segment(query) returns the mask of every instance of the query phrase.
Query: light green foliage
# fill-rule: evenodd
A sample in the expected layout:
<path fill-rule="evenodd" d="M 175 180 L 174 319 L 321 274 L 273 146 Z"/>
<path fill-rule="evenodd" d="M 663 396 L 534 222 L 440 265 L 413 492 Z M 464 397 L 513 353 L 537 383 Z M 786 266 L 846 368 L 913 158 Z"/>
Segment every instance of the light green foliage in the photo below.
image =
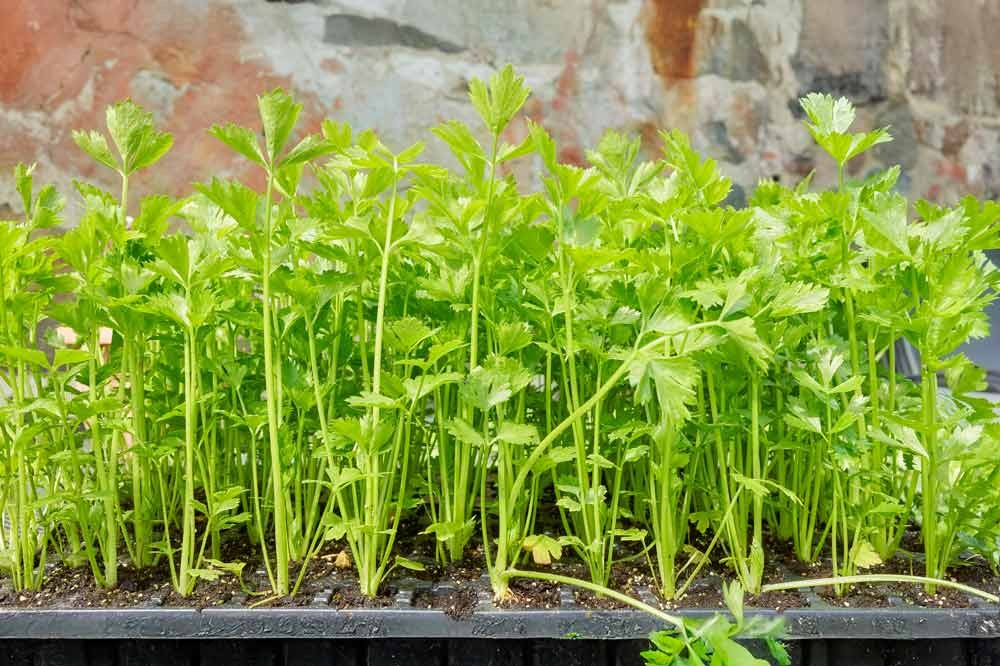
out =
<path fill-rule="evenodd" d="M 807 127 L 815 140 L 840 166 L 877 145 L 890 141 L 892 137 L 885 127 L 870 132 L 853 134 L 848 132 L 855 119 L 855 110 L 848 100 L 842 97 L 835 100 L 829 95 L 811 93 L 801 100 L 801 105 L 808 118 Z"/>
<path fill-rule="evenodd" d="M 742 592 L 762 592 L 768 534 L 808 563 L 829 555 L 836 576 L 853 577 L 894 557 L 907 526 L 920 526 L 927 574 L 940 578 L 965 550 L 998 565 L 1000 435 L 991 406 L 975 395 L 986 376 L 958 351 L 967 340 L 989 334 L 985 310 L 1000 285 L 1000 273 L 982 251 L 1000 247 L 1000 205 L 968 199 L 950 207 L 910 202 L 895 190 L 898 168 L 854 180 L 844 177 L 846 162 L 890 138 L 886 130 L 851 134 L 855 112 L 847 100 L 812 94 L 802 101 L 807 129 L 839 166 L 836 190 L 763 182 L 744 209 L 724 205 L 731 182 L 678 131 L 663 132 L 663 154 L 646 161 L 638 139 L 610 131 L 587 155 L 589 167 L 561 164 L 555 140 L 537 123 L 511 124 L 530 92 L 510 66 L 469 87 L 481 127 L 448 121 L 432 130 L 458 161 L 459 172 L 421 162 L 422 142 L 395 153 L 370 132 L 325 120 L 320 134 L 295 137 L 302 106 L 280 89 L 259 97 L 259 128 L 217 124 L 210 133 L 263 173 L 264 189 L 213 177 L 184 200 L 147 196 L 129 220 L 128 178 L 157 161 L 171 145 L 146 112 L 128 101 L 110 107 L 106 130 L 74 133 L 80 148 L 123 179 L 120 197 L 79 182 L 84 213 L 73 229 L 58 237 L 41 232 L 61 222 L 62 199 L 52 187 L 35 188 L 30 167 L 14 170 L 24 218 L 1 223 L 0 320 L 0 462 L 0 564 L 18 588 L 38 588 L 50 551 L 113 587 L 119 560 L 141 568 L 165 562 L 178 591 L 243 570 L 223 557 L 227 540 L 244 539 L 258 549 L 274 595 L 294 594 L 314 557 L 331 548 L 356 569 L 362 593 L 374 597 L 397 569 L 420 571 L 431 557 L 408 552 L 400 528 L 422 533 L 442 566 L 480 551 L 497 598 L 508 597 L 513 577 L 568 581 L 548 570 L 556 560 L 581 562 L 590 581 L 569 581 L 602 595 L 622 562 L 646 562 L 665 598 L 681 597 L 711 562 L 724 566 L 736 582 L 724 590 L 731 617 L 691 624 L 660 614 L 673 633 L 656 635 L 648 664 L 759 664 L 735 639 L 749 634 L 770 642 L 774 660 L 788 662 L 771 626 L 756 626 L 742 615 Z M 903 338 L 920 350 L 925 372 L 917 383 L 893 371 L 895 346 Z M 541 189 L 532 193 L 507 170 L 513 159 L 539 166 Z M 49 357 L 36 333 L 46 317 L 76 331 L 76 339 L 51 336 Z"/>

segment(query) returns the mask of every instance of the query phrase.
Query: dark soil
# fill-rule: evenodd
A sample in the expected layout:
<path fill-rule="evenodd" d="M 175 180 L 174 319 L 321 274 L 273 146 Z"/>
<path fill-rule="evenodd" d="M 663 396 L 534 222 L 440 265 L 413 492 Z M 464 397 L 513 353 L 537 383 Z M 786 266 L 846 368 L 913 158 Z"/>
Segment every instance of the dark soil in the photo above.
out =
<path fill-rule="evenodd" d="M 415 608 L 443 610 L 450 617 L 456 620 L 466 619 L 470 617 L 478 604 L 478 596 L 475 590 L 467 587 L 450 590 L 440 590 L 436 591 L 420 590 L 414 596 L 413 604 Z"/>
<path fill-rule="evenodd" d="M 357 608 L 375 609 L 395 606 L 395 591 L 390 587 L 382 587 L 377 597 L 369 598 L 361 594 L 360 588 L 355 584 L 335 590 L 330 603 L 338 609 Z"/>
<path fill-rule="evenodd" d="M 397 590 L 414 589 L 413 607 L 438 609 L 457 619 L 468 617 L 489 590 L 482 544 L 472 544 L 463 560 L 443 566 L 434 563 L 434 537 L 420 534 L 422 526 L 413 522 L 402 526 L 396 549 L 401 555 L 425 564 L 425 571 L 397 570 L 374 600 L 360 594 L 355 569 L 343 544 L 331 544 L 313 559 L 295 597 L 273 598 L 258 547 L 238 538 L 222 544 L 222 561 L 246 563 L 241 577 L 223 573 L 215 580 L 199 580 L 191 597 L 183 598 L 173 591 L 166 561 L 139 571 L 124 562 L 119 568 L 119 587 L 109 590 L 96 587 L 89 569 L 51 564 L 42 591 L 14 593 L 5 579 L 0 579 L 0 607 L 29 608 L 216 607 L 293 607 L 328 603 L 335 608 L 383 608 L 397 605 Z M 979 602 L 964 592 L 940 587 L 935 595 L 928 595 L 921 586 L 902 583 L 883 583 L 870 585 L 853 585 L 839 596 L 832 587 L 785 591 L 745 597 L 746 607 L 783 610 L 819 604 L 839 608 L 880 608 L 907 605 L 931 608 L 967 608 Z M 724 609 L 720 582 L 733 578 L 731 570 L 716 561 L 706 565 L 681 599 L 666 600 L 657 593 L 656 582 L 643 557 L 626 559 L 635 552 L 633 544 L 625 544 L 611 573 L 610 588 L 665 608 Z M 565 604 L 596 610 L 618 609 L 626 606 L 612 598 L 577 589 L 567 597 L 556 584 L 530 579 L 515 579 L 510 582 L 510 596 L 496 604 L 503 608 L 556 609 Z M 832 569 L 828 559 L 808 564 L 798 562 L 788 544 L 768 541 L 765 583 L 829 577 Z M 950 570 L 950 579 L 995 594 L 1000 594 L 1000 579 L 982 561 L 971 560 Z M 921 552 L 918 539 L 908 533 L 899 555 L 889 561 L 858 573 L 923 574 L 923 563 L 910 553 Z M 570 549 L 564 549 L 562 559 L 541 567 L 523 561 L 518 567 L 589 580 L 587 568 Z M 297 580 L 298 571 L 292 571 L 291 581 Z"/>
<path fill-rule="evenodd" d="M 502 608 L 519 608 L 552 610 L 560 607 L 559 586 L 546 581 L 523 579 L 517 579 L 510 582 L 509 588 L 510 594 L 508 598 L 497 602 L 498 606 Z"/>

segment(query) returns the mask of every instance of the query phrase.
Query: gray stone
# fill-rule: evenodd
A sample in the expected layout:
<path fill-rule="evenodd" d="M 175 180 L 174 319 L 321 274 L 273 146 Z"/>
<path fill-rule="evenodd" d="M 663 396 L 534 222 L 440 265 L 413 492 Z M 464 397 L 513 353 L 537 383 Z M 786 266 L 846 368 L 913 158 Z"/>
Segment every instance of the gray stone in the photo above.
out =
<path fill-rule="evenodd" d="M 436 37 L 413 26 L 399 23 L 383 18 L 370 18 L 349 14 L 334 14 L 327 16 L 325 20 L 324 41 L 334 45 L 363 47 L 368 46 L 400 46 L 422 50 L 436 50 L 446 53 L 459 53 L 464 47 Z"/>
<path fill-rule="evenodd" d="M 1000 68 L 1000 51 L 996 47 L 996 36 L 1000 28 L 1000 3 L 993 1 L 980 2 L 906 2 L 905 20 L 910 42 L 907 88 L 911 94 L 944 103 L 953 109 L 965 113 L 981 115 L 993 115 L 1000 111 L 1000 92 L 996 75 Z"/>
<path fill-rule="evenodd" d="M 879 145 L 873 151 L 874 156 L 885 164 L 899 164 L 903 170 L 907 171 L 915 167 L 918 159 L 918 143 L 915 131 L 913 114 L 904 99 L 891 103 L 885 111 L 876 115 L 876 127 L 882 127 L 889 126 L 893 141 Z"/>
<path fill-rule="evenodd" d="M 578 0 L 509 0 L 502 2 L 489 0 L 404 0 L 398 10 L 387 14 L 393 18 L 437 35 L 445 35 L 453 42 L 465 45 L 481 54 L 498 66 L 508 62 L 518 65 L 533 63 L 562 63 L 570 50 L 579 55 L 595 44 L 589 43 L 598 14 L 597 9 L 601 3 L 585 3 Z"/>
<path fill-rule="evenodd" d="M 770 68 L 768 60 L 761 48 L 755 35 L 744 20 L 723 15 L 702 14 L 699 23 L 699 29 L 696 41 L 697 74 L 701 75 L 706 74 L 714 74 L 733 81 L 757 81 L 765 83 L 770 79 Z"/>
<path fill-rule="evenodd" d="M 839 3 L 826 0 L 805 0 L 798 50 L 791 63 L 798 79 L 800 94 L 816 91 L 849 97 L 856 105 L 883 100 L 887 95 L 884 68 L 884 61 L 889 43 L 889 3 L 885 0 L 845 0 Z"/>
<path fill-rule="evenodd" d="M 711 121 L 702 128 L 711 145 L 709 151 L 712 155 L 718 158 L 734 164 L 741 164 L 746 158 L 731 141 L 726 123 L 719 121 Z"/>

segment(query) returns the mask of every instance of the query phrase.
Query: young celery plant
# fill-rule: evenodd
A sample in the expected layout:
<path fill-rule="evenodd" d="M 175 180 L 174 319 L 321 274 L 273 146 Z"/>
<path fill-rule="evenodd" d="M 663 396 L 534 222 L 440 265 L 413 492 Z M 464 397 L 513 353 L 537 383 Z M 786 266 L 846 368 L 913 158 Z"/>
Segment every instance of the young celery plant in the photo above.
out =
<path fill-rule="evenodd" d="M 854 107 L 844 98 L 835 99 L 828 95 L 811 94 L 799 101 L 807 116 L 806 125 L 818 145 L 832 157 L 837 165 L 837 192 L 823 194 L 823 204 L 828 213 L 824 222 L 839 232 L 828 248 L 828 255 L 832 260 L 827 277 L 841 311 L 840 334 L 846 333 L 852 376 L 861 377 L 865 371 L 865 353 L 869 356 L 867 363 L 869 374 L 868 409 L 855 409 L 854 443 L 863 446 L 874 440 L 864 467 L 874 470 L 883 468 L 885 452 L 879 441 L 882 435 L 878 424 L 873 424 L 869 418 L 879 419 L 879 385 L 877 375 L 872 372 L 875 362 L 874 337 L 879 315 L 866 317 L 862 307 L 871 297 L 872 275 L 878 270 L 880 257 L 863 239 L 861 213 L 865 198 L 872 196 L 873 186 L 853 187 L 846 182 L 844 174 L 848 162 L 878 145 L 893 140 L 886 127 L 866 133 L 849 133 L 855 117 Z M 895 546 L 891 533 L 901 536 L 902 524 L 893 529 L 891 521 L 894 514 L 873 510 L 885 502 L 880 481 L 854 475 L 845 491 L 852 505 L 864 505 L 868 511 L 862 513 L 876 522 L 863 530 L 879 536 L 879 550 L 887 556 Z M 870 179 L 877 189 L 889 190 L 896 181 L 891 170 L 886 176 Z M 857 384 L 850 400 L 857 405 L 866 398 L 863 384 Z M 846 407 L 848 399 L 846 395 L 840 398 Z M 886 515 L 890 523 L 887 534 Z"/>
<path fill-rule="evenodd" d="M 481 332 L 496 316 L 488 310 L 490 301 L 483 287 L 493 284 L 492 269 L 498 257 L 498 230 L 517 214 L 520 202 L 511 184 L 498 178 L 498 168 L 504 163 L 528 153 L 532 147 L 530 139 L 515 147 L 502 140 L 503 133 L 531 93 L 524 81 L 509 65 L 493 75 L 487 83 L 475 77 L 470 83 L 470 99 L 489 133 L 491 146 L 487 154 L 466 125 L 454 120 L 432 130 L 450 149 L 464 169 L 467 188 L 459 194 L 448 191 L 449 180 L 444 187 L 427 182 L 419 190 L 430 202 L 447 241 L 444 256 L 461 256 L 471 268 L 471 297 L 469 309 L 467 368 L 471 372 L 481 365 L 485 346 Z M 440 427 L 438 437 L 438 459 L 440 471 L 432 511 L 437 516 L 428 529 L 445 547 L 442 552 L 446 561 L 460 561 L 474 530 L 473 511 L 480 478 L 485 475 L 488 462 L 470 442 L 452 436 L 446 427 Z M 488 415 L 478 413 L 471 403 L 462 401 L 460 418 L 471 426 L 480 427 Z M 442 273 L 455 270 L 441 262 Z"/>
<path fill-rule="evenodd" d="M 53 409 L 30 409 L 49 389 L 44 371 L 49 369 L 47 357 L 37 347 L 37 329 L 55 286 L 52 252 L 53 239 L 36 233 L 60 222 L 63 200 L 51 185 L 34 192 L 33 168 L 19 163 L 14 170 L 15 188 L 20 195 L 24 213 L 22 220 L 0 221 L 0 245 L 8 249 L 0 258 L 0 355 L 5 359 L 0 366 L 0 412 L 4 416 L 0 434 L 0 520 L 0 569 L 8 571 L 15 590 L 37 590 L 43 583 L 51 533 L 56 526 L 52 518 L 58 486 L 62 482 L 50 461 L 61 425 Z"/>
<path fill-rule="evenodd" d="M 613 337 L 611 304 L 602 294 L 604 284 L 623 277 L 619 267 L 625 251 L 615 244 L 622 238 L 616 227 L 621 209 L 608 207 L 607 190 L 632 179 L 632 165 L 639 146 L 633 141 L 623 147 L 617 135 L 608 135 L 590 159 L 604 166 L 603 178 L 597 169 L 584 170 L 556 162 L 556 145 L 540 127 L 532 126 L 530 131 L 549 174 L 545 180 L 546 195 L 541 204 L 553 237 L 557 240 L 551 265 L 542 270 L 550 276 L 534 284 L 531 290 L 546 313 L 542 328 L 550 334 L 545 346 L 547 365 L 557 361 L 558 404 L 551 399 L 552 371 L 546 370 L 546 414 L 550 423 L 555 406 L 562 417 L 576 412 L 586 392 L 599 388 L 616 355 L 607 345 Z M 615 413 L 613 407 L 606 410 L 603 397 L 595 404 L 592 412 L 572 423 L 572 463 L 553 468 L 557 502 L 566 533 L 559 543 L 572 546 L 588 567 L 592 581 L 600 586 L 609 582 L 618 539 L 642 540 L 644 533 L 639 530 L 619 530 L 625 464 L 639 455 L 640 449 L 626 449 L 621 438 L 611 434 Z M 528 535 L 530 546 L 542 543 L 542 535 Z M 644 178 L 649 169 L 643 169 L 637 177 Z M 638 376 L 632 376 L 633 384 L 639 383 Z"/>
<path fill-rule="evenodd" d="M 126 230 L 121 225 L 118 207 L 110 196 L 95 189 L 80 186 L 85 196 L 85 212 L 78 225 L 63 236 L 58 247 L 60 259 L 71 269 L 67 273 L 75 282 L 75 301 L 54 304 L 49 310 L 53 318 L 80 333 L 88 353 L 86 411 L 90 453 L 94 466 L 94 476 L 86 475 L 93 483 L 85 490 L 85 498 L 101 508 L 101 512 L 81 511 L 81 537 L 90 537 L 84 548 L 95 548 L 98 555 L 92 562 L 96 579 L 101 586 L 112 587 L 117 583 L 118 547 L 122 511 L 119 499 L 118 470 L 124 420 L 115 417 L 124 412 L 121 397 L 111 381 L 115 368 L 106 363 L 101 344 L 101 332 L 110 323 L 106 307 L 106 287 L 109 281 L 108 250 L 125 242 Z"/>
<path fill-rule="evenodd" d="M 131 532 L 122 531 L 132 566 L 139 568 L 151 566 L 155 562 L 157 537 L 153 526 L 163 519 L 151 454 L 154 443 L 153 426 L 147 407 L 146 387 L 148 370 L 151 363 L 149 346 L 154 327 L 146 309 L 146 299 L 156 274 L 147 266 L 154 258 L 152 251 L 165 231 L 171 217 L 180 211 L 183 201 L 174 201 L 164 196 L 151 196 L 143 200 L 139 214 L 131 226 L 134 236 L 123 246 L 115 249 L 109 260 L 111 279 L 106 287 L 109 296 L 107 308 L 110 321 L 121 340 L 116 362 L 120 370 L 119 390 L 128 392 L 129 420 L 128 461 L 132 508 L 122 518 L 133 526 Z"/>
<path fill-rule="evenodd" d="M 982 466 L 981 452 L 989 451 L 994 440 L 985 424 L 994 418 L 992 409 L 967 393 L 982 388 L 984 374 L 963 355 L 952 353 L 972 336 L 981 335 L 986 325 L 983 309 L 994 297 L 1000 278 L 1000 274 L 981 251 L 1000 246 L 1000 228 L 992 211 L 967 201 L 950 210 L 921 202 L 916 208 L 923 220 L 908 223 L 905 202 L 896 193 L 877 196 L 865 217 L 868 231 L 892 244 L 896 258 L 910 267 L 901 275 L 912 304 L 902 331 L 921 353 L 920 412 L 909 416 L 903 428 L 896 428 L 897 447 L 909 451 L 919 460 L 920 521 L 927 578 L 941 578 L 959 550 L 955 534 L 964 529 L 975 534 L 978 516 L 989 515 L 978 489 L 991 474 Z M 938 385 L 938 373 L 942 371 L 953 395 L 943 394 Z M 927 583 L 928 592 L 934 592 L 935 583 Z"/>
<path fill-rule="evenodd" d="M 361 417 L 337 419 L 332 428 L 351 450 L 348 455 L 353 466 L 341 468 L 331 487 L 341 495 L 338 501 L 339 516 L 330 523 L 330 537 L 347 537 L 358 571 L 362 595 L 375 597 L 386 576 L 397 566 L 418 569 L 421 565 L 398 556 L 391 559 L 399 525 L 409 503 L 411 459 L 414 455 L 414 435 L 424 415 L 417 412 L 423 393 L 407 389 L 412 358 L 406 356 L 432 332 L 404 319 L 395 333 L 387 315 L 391 297 L 390 283 L 404 261 L 405 250 L 412 244 L 423 244 L 435 238 L 420 218 L 412 218 L 408 226 L 404 220 L 413 213 L 415 194 L 400 195 L 400 189 L 410 173 L 423 168 L 414 162 L 424 147 L 418 143 L 395 155 L 371 135 L 347 153 L 355 168 L 367 169 L 365 195 L 369 199 L 350 224 L 361 232 L 363 251 L 378 256 L 379 271 L 375 289 L 375 316 L 373 328 L 371 372 L 361 393 L 346 400 L 349 406 L 364 411 Z M 395 360 L 405 365 L 402 377 L 390 373 L 392 357 L 387 354 L 394 347 L 397 352 Z M 369 325 L 363 318 L 355 322 L 361 330 Z"/>
<path fill-rule="evenodd" d="M 133 174 L 156 163 L 172 146 L 172 135 L 155 129 L 152 115 L 129 100 L 108 107 L 106 118 L 107 130 L 117 150 L 117 157 L 113 154 L 105 136 L 95 130 L 73 132 L 73 137 L 78 146 L 98 163 L 117 172 L 121 181 L 121 190 L 115 219 L 107 221 L 108 226 L 118 226 L 108 234 L 120 243 L 130 236 L 128 220 L 129 184 Z M 106 455 L 97 455 L 98 466 L 102 468 L 102 489 L 105 520 L 102 543 L 105 563 L 104 583 L 111 588 L 117 584 L 118 536 L 120 516 L 118 471 L 125 430 L 112 427 Z M 96 357 L 92 360 L 90 382 L 96 382 L 96 366 L 102 363 L 99 327 L 79 334 L 88 333 L 90 350 Z M 133 526 L 139 532 L 138 541 L 146 545 L 149 537 L 149 525 L 144 507 L 132 512 L 138 520 Z M 135 421 L 142 416 L 140 405 L 139 413 L 133 412 L 126 427 L 133 438 L 145 429 Z M 143 460 L 144 450 L 140 445 L 133 453 L 139 461 L 139 465 L 148 469 L 148 461 Z M 100 430 L 95 416 L 92 432 L 96 443 L 100 442 Z M 121 375 L 117 380 L 123 389 L 126 377 Z M 91 399 L 95 399 L 97 387 L 91 385 Z M 135 563 L 140 566 L 150 562 L 144 557 Z"/>
<path fill-rule="evenodd" d="M 697 422 L 705 433 L 706 463 L 695 472 L 713 492 L 704 498 L 706 515 L 722 517 L 717 527 L 735 573 L 747 591 L 758 594 L 764 565 L 763 538 L 764 497 L 768 493 L 766 432 L 760 420 L 762 389 L 774 351 L 758 335 L 757 313 L 750 310 L 753 295 L 762 285 L 764 274 L 755 268 L 757 245 L 751 217 L 745 212 L 717 208 L 730 189 L 730 182 L 719 173 L 713 160 L 704 160 L 693 151 L 683 134 L 663 133 L 666 159 L 673 173 L 675 203 L 670 235 L 675 245 L 671 253 L 671 263 L 685 268 L 675 280 L 680 296 L 694 304 L 704 321 L 717 321 L 725 343 L 702 357 L 703 389 L 698 390 Z M 752 492 L 743 494 L 738 491 L 747 486 Z M 696 261 L 690 258 L 699 254 L 702 258 Z"/>
<path fill-rule="evenodd" d="M 164 516 L 164 537 L 175 588 L 182 596 L 190 595 L 198 578 L 211 578 L 216 575 L 212 570 L 203 568 L 205 545 L 216 523 L 236 524 L 247 518 L 246 514 L 233 518 L 224 515 L 242 491 L 238 488 L 221 494 L 208 489 L 207 472 L 198 473 L 196 458 L 205 438 L 208 427 L 199 411 L 199 404 L 203 401 L 201 359 L 203 344 L 203 332 L 214 319 L 217 306 L 213 284 L 229 267 L 229 259 L 219 251 L 219 245 L 200 234 L 192 238 L 180 233 L 161 239 L 157 247 L 157 260 L 150 266 L 164 279 L 167 289 L 150 297 L 148 307 L 150 311 L 171 321 L 181 329 L 183 340 L 183 421 L 184 425 L 182 477 L 184 481 L 180 552 L 176 565 L 169 531 L 170 517 Z M 195 511 L 205 513 L 208 524 L 199 547 Z M 196 499 L 196 482 L 200 476 L 206 496 L 204 505 Z M 226 568 L 221 562 L 210 562 L 215 566 Z"/>
<path fill-rule="evenodd" d="M 290 546 L 287 486 L 282 461 L 282 373 L 275 326 L 277 319 L 271 282 L 274 269 L 275 201 L 276 187 L 291 176 L 300 172 L 303 164 L 330 151 L 332 147 L 319 136 L 309 135 L 285 153 L 285 149 L 303 107 L 282 90 L 276 89 L 258 98 L 258 108 L 263 127 L 264 143 L 262 148 L 253 130 L 232 124 L 212 127 L 212 135 L 263 169 L 266 175 L 262 229 L 257 237 L 257 201 L 246 188 L 227 187 L 216 181 L 199 189 L 251 232 L 255 245 L 253 249 L 260 262 L 259 269 L 266 405 L 270 480 L 273 508 L 275 565 L 273 591 L 282 597 L 290 592 Z"/>

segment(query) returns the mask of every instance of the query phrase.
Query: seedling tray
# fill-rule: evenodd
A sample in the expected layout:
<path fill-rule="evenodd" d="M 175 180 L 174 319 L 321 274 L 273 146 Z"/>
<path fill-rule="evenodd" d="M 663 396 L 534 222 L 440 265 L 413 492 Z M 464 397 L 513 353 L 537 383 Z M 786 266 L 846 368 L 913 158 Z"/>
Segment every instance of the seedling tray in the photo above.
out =
<path fill-rule="evenodd" d="M 513 665 L 546 664 L 556 659 L 567 665 L 620 666 L 643 663 L 638 654 L 647 647 L 646 635 L 662 627 L 651 617 L 631 609 L 595 610 L 578 605 L 572 589 L 560 588 L 558 606 L 547 609 L 512 609 L 495 607 L 485 585 L 478 586 L 478 604 L 458 618 L 436 608 L 418 608 L 414 601 L 447 596 L 456 591 L 454 585 L 414 582 L 401 584 L 393 606 L 373 609 L 338 609 L 330 605 L 336 588 L 326 589 L 304 607 L 246 608 L 238 598 L 226 605 L 202 609 L 158 607 L 156 597 L 145 607 L 94 609 L 0 609 L 0 664 L 78 665 L 83 666 L 139 664 L 199 664 L 225 666 L 230 664 L 384 666 L 421 663 L 431 665 Z M 1000 607 L 970 599 L 968 608 L 932 609 L 909 605 L 897 598 L 886 608 L 835 608 L 808 589 L 800 592 L 802 607 L 783 610 L 792 660 L 800 666 L 909 664 L 971 666 L 1000 665 Z M 715 609 L 679 609 L 675 612 L 692 617 L 711 617 Z M 766 609 L 747 609 L 747 615 L 776 616 L 779 612 Z M 640 590 L 640 597 L 653 598 L 650 590 Z M 752 646 L 755 652 L 766 655 L 761 646 Z"/>

